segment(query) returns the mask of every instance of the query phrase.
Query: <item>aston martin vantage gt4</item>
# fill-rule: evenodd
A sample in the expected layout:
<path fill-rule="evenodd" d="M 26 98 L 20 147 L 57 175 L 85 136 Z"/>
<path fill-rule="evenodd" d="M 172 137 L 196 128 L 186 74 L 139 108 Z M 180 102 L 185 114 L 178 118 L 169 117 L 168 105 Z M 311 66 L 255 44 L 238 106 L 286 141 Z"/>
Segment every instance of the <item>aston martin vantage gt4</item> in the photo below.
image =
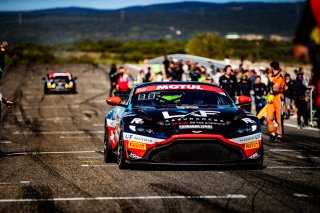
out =
<path fill-rule="evenodd" d="M 156 82 L 137 85 L 131 91 L 127 98 L 116 96 L 111 97 L 106 100 L 108 104 L 117 106 L 105 115 L 104 162 L 117 162 L 120 169 L 124 168 L 130 164 L 201 165 L 248 165 L 261 166 L 263 162 L 263 143 L 259 119 L 240 107 L 251 103 L 251 98 L 246 96 L 238 97 L 236 105 L 221 87 L 210 84 L 195 82 Z"/>

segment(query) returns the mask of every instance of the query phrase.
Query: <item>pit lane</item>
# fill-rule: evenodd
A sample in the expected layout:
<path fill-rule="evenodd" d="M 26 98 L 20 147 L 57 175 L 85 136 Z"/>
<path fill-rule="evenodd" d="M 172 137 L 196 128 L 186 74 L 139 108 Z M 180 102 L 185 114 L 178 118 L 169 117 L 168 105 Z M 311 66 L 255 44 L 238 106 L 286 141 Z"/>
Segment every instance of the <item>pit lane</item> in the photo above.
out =
<path fill-rule="evenodd" d="M 119 170 L 116 164 L 103 164 L 103 125 L 104 113 L 111 109 L 105 103 L 109 85 L 107 74 L 109 67 L 105 66 L 79 65 L 43 65 L 10 67 L 0 85 L 1 92 L 17 102 L 17 106 L 12 110 L 3 109 L 0 130 L 0 212 L 153 212 L 224 212 L 228 211 L 253 212 L 320 212 L 320 156 L 319 131 L 301 130 L 285 126 L 285 144 L 269 144 L 266 127 L 262 129 L 265 142 L 265 168 L 261 170 L 217 168 L 207 167 L 160 167 L 150 166 L 138 168 L 134 170 Z M 78 77 L 78 94 L 44 95 L 41 77 L 45 76 L 47 67 L 54 70 L 68 70 Z"/>

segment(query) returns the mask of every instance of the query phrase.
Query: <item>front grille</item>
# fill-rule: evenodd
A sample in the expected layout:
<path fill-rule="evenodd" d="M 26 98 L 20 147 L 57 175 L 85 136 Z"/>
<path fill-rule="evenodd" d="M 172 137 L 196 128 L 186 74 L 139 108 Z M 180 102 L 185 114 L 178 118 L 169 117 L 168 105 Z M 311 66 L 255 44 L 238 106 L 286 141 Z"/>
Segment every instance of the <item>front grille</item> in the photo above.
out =
<path fill-rule="evenodd" d="M 153 151 L 149 156 L 149 160 L 159 163 L 196 164 L 222 164 L 235 163 L 241 161 L 243 157 L 241 150 L 230 146 L 225 144 L 219 140 L 213 139 L 194 139 L 190 140 L 182 139 L 178 139 L 173 142 L 169 145 L 159 148 Z"/>

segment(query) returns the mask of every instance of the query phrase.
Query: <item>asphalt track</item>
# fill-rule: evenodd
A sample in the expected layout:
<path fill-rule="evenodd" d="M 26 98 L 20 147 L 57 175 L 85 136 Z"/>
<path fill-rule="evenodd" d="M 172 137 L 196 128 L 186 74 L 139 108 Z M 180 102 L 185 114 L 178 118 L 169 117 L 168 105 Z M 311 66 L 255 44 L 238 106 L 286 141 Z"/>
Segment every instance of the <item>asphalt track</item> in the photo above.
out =
<path fill-rule="evenodd" d="M 116 164 L 103 164 L 103 134 L 104 114 L 110 109 L 104 101 L 108 94 L 107 67 L 89 65 L 21 66 L 9 68 L 1 82 L 0 91 L 17 102 L 16 107 L 11 110 L 3 109 L 0 130 L 0 212 L 175 212 L 320 212 L 320 144 L 318 131 L 302 130 L 286 127 L 285 144 L 269 144 L 267 134 L 262 135 L 265 141 L 265 168 L 258 170 L 239 168 L 190 167 L 160 167 L 154 166 L 142 167 L 126 170 L 119 170 Z M 47 68 L 55 70 L 69 70 L 78 77 L 78 95 L 43 95 L 42 77 L 47 73 Z"/>

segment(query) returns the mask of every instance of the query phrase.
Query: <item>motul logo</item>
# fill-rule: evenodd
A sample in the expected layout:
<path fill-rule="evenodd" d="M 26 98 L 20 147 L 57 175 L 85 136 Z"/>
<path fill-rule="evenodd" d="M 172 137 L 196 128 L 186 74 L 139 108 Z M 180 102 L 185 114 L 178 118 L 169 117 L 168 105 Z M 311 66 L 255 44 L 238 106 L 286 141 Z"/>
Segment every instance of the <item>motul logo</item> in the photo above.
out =
<path fill-rule="evenodd" d="M 156 90 L 160 90 L 173 89 L 190 89 L 190 90 L 194 89 L 198 90 L 202 90 L 204 89 L 200 86 L 202 85 L 160 85 L 158 86 L 157 86 Z"/>

